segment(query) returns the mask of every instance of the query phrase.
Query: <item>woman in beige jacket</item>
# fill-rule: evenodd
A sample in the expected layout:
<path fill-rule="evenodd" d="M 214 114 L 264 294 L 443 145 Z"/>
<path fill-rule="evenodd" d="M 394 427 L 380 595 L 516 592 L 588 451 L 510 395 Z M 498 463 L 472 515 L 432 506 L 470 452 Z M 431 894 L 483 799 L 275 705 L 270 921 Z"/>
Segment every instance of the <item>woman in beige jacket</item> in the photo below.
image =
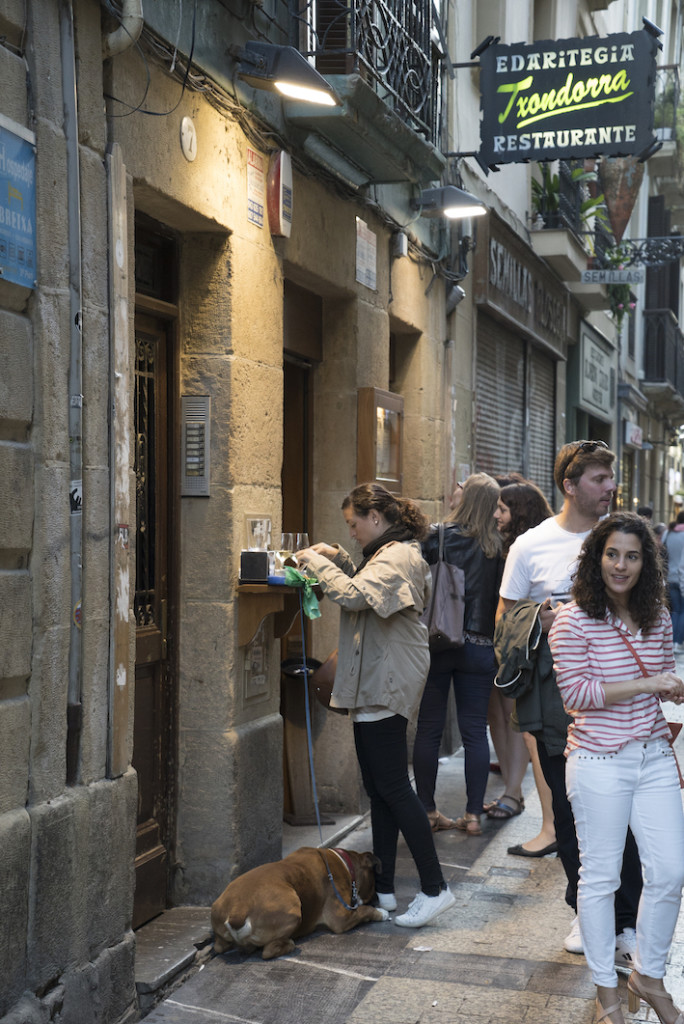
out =
<path fill-rule="evenodd" d="M 357 486 L 343 501 L 342 510 L 352 538 L 362 547 L 363 559 L 357 568 L 345 550 L 322 542 L 297 554 L 298 562 L 313 572 L 326 596 L 340 607 L 339 654 L 331 705 L 349 710 L 353 723 L 355 743 L 364 786 L 370 798 L 374 852 L 382 865 L 375 882 L 380 908 L 395 911 L 394 878 L 399 830 L 404 837 L 418 869 L 422 888 L 404 913 L 394 920 L 402 927 L 422 927 L 456 902 L 443 878 L 428 817 L 409 781 L 406 735 L 408 722 L 416 717 L 430 661 L 426 629 L 419 619 L 429 596 L 430 574 L 418 544 L 427 532 L 428 521 L 415 502 L 394 496 L 374 483 Z"/>

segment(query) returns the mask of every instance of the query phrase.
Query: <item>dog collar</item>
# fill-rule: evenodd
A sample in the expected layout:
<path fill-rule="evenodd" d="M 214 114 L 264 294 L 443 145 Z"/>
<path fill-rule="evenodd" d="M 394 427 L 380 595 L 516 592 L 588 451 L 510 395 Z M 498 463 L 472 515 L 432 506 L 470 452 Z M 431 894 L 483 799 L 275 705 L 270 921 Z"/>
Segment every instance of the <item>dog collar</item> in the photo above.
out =
<path fill-rule="evenodd" d="M 361 905 L 361 901 L 358 895 L 355 872 L 354 865 L 346 850 L 339 848 L 332 848 L 333 852 L 337 854 L 349 872 L 351 880 L 351 887 L 352 905 L 350 909 L 354 909 Z"/>

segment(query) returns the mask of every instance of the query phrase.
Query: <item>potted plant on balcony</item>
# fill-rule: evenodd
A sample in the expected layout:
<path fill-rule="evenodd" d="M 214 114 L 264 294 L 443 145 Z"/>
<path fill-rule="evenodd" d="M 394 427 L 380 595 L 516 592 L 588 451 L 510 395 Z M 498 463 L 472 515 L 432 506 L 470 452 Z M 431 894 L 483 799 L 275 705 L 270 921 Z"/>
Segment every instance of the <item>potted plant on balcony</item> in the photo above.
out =
<path fill-rule="evenodd" d="M 540 168 L 540 178 L 532 177 L 531 186 L 531 204 L 533 216 L 533 228 L 537 230 L 553 225 L 560 211 L 560 178 L 558 173 L 552 173 L 550 163 L 541 163 Z M 587 186 L 599 178 L 595 170 L 587 170 L 583 167 L 576 167 L 571 170 L 571 181 L 584 191 L 579 209 L 580 227 L 584 228 L 597 217 L 602 223 L 607 223 L 604 193 L 592 197 Z"/>

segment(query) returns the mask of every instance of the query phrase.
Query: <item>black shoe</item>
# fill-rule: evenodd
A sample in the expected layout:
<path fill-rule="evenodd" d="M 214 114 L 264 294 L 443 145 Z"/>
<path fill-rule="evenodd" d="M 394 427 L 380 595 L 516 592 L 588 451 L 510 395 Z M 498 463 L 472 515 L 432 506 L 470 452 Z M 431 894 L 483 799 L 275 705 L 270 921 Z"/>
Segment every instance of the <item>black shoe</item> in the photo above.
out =
<path fill-rule="evenodd" d="M 507 852 L 512 855 L 531 858 L 539 858 L 558 852 L 558 847 L 557 842 L 555 841 L 545 847 L 537 851 L 528 851 L 520 844 L 508 848 Z"/>

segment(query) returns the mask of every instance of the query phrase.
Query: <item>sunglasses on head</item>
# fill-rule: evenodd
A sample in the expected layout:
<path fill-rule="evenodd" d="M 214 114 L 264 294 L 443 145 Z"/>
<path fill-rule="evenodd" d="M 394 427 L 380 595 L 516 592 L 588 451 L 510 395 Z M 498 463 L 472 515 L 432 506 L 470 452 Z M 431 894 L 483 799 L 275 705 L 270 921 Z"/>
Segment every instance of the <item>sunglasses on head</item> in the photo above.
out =
<path fill-rule="evenodd" d="M 579 454 L 589 454 L 601 449 L 608 450 L 609 447 L 607 443 L 601 440 L 583 440 L 578 442 L 574 451 L 565 467 L 564 476 L 567 476 L 568 470 Z"/>
<path fill-rule="evenodd" d="M 590 453 L 600 448 L 607 449 L 609 447 L 607 443 L 601 440 L 584 440 L 578 442 L 573 457 L 580 452 L 586 453 Z"/>

